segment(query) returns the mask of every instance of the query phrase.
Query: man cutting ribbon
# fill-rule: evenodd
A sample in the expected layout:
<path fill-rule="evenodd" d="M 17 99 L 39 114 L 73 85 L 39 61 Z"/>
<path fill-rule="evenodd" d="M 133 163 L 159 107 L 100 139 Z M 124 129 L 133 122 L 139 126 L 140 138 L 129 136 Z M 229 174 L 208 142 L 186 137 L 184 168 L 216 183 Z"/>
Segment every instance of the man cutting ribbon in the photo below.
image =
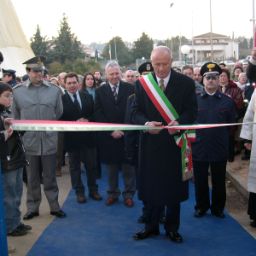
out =
<path fill-rule="evenodd" d="M 176 130 L 170 129 L 151 130 L 141 135 L 138 182 L 138 191 L 140 199 L 146 202 L 149 213 L 149 222 L 145 224 L 145 229 L 135 234 L 133 239 L 140 240 L 159 234 L 159 220 L 163 207 L 167 207 L 165 227 L 166 235 L 171 241 L 179 243 L 183 240 L 182 236 L 178 233 L 180 222 L 180 202 L 188 198 L 188 183 L 182 180 L 182 172 L 181 149 L 176 142 L 174 137 L 178 135 Z M 132 119 L 134 124 L 143 124 L 156 127 L 166 125 L 191 124 L 195 121 L 197 112 L 197 107 L 194 81 L 187 77 L 174 71 L 171 67 L 172 61 L 172 57 L 170 49 L 164 46 L 159 46 L 154 49 L 151 54 L 151 60 L 154 70 L 152 75 L 145 76 L 136 82 L 135 91 L 135 100 L 132 113 Z M 160 79 L 164 87 L 160 88 Z"/>

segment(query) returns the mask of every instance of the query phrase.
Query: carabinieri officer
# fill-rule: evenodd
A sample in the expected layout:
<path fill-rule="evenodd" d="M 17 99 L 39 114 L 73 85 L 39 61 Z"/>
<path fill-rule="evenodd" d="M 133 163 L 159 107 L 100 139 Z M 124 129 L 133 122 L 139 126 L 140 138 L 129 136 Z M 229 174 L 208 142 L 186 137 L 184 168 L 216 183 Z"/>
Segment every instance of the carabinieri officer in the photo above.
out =
<path fill-rule="evenodd" d="M 223 219 L 225 216 L 223 212 L 225 206 L 226 196 L 225 179 L 226 169 L 226 165 L 228 157 L 229 133 L 229 127 L 217 127 L 219 128 L 201 129 L 196 131 L 196 141 L 192 145 L 193 161 L 195 185 L 195 193 L 196 203 L 194 217 L 203 217 L 210 208 L 212 215 Z M 201 124 L 230 123 L 235 122 L 235 105 L 232 99 L 219 91 L 218 92 L 219 76 L 222 70 L 215 62 L 208 62 L 203 65 L 201 69 L 201 74 L 203 77 L 204 90 L 201 94 L 197 95 L 198 111 L 197 122 Z M 210 166 L 212 186 L 212 195 L 210 200 L 210 195 L 208 183 L 208 170 Z"/>

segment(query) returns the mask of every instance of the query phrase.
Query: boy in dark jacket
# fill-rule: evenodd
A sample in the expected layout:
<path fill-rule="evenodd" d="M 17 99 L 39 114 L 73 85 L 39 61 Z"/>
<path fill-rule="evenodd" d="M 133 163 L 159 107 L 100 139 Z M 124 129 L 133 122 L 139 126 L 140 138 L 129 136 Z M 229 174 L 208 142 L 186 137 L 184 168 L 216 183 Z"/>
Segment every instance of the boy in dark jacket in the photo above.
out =
<path fill-rule="evenodd" d="M 25 152 L 20 138 L 20 134 L 15 131 L 13 132 L 12 128 L 8 125 L 10 113 L 7 109 L 11 106 L 12 100 L 12 89 L 8 84 L 0 82 L 0 120 L 1 153 L 1 164 L 3 184 L 4 199 L 5 217 L 7 230 L 7 234 L 11 236 L 21 236 L 27 234 L 28 231 L 31 230 L 31 226 L 21 223 L 21 218 L 20 205 L 21 201 L 23 184 L 22 180 L 23 168 L 26 164 Z"/>

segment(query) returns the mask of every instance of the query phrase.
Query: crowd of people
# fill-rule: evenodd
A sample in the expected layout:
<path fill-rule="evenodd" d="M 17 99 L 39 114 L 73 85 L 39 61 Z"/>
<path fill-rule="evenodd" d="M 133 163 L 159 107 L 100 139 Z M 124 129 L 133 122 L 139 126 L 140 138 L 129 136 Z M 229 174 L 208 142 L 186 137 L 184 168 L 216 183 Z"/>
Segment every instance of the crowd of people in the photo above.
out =
<path fill-rule="evenodd" d="M 0 83 L 0 147 L 4 195 L 4 204 L 7 232 L 8 236 L 22 236 L 31 231 L 32 227 L 21 222 L 20 206 L 24 180 L 27 188 L 26 203 L 27 211 L 22 220 L 27 221 L 40 215 L 41 191 L 41 183 L 49 205 L 49 213 L 59 218 L 65 218 L 66 214 L 60 207 L 58 199 L 59 193 L 56 177 L 62 175 L 61 169 L 68 155 L 71 184 L 76 194 L 77 203 L 87 203 L 87 193 L 92 200 L 101 201 L 104 196 L 100 195 L 97 181 L 101 176 L 101 163 L 106 164 L 108 175 L 108 188 L 105 203 L 107 207 L 116 203 L 122 195 L 124 205 L 129 208 L 134 206 L 134 196 L 137 190 L 139 199 L 143 202 L 142 214 L 137 220 L 145 225 L 144 229 L 134 234 L 133 239 L 140 240 L 159 235 L 159 223 L 164 223 L 166 235 L 172 242 L 181 243 L 184 237 L 179 233 L 180 221 L 180 203 L 188 199 L 188 179 L 183 177 L 183 170 L 193 166 L 195 193 L 195 206 L 194 217 L 199 218 L 204 217 L 209 209 L 214 217 L 223 218 L 226 199 L 225 177 L 227 161 L 234 162 L 234 155 L 243 152 L 242 160 L 251 159 L 248 181 L 248 189 L 250 193 L 248 205 L 248 213 L 252 221 L 251 225 L 256 228 L 256 207 L 255 142 L 255 129 L 252 124 L 243 124 L 240 137 L 240 128 L 236 126 L 196 130 L 196 137 L 194 142 L 189 141 L 185 132 L 171 127 L 184 124 L 215 124 L 244 122 L 253 122 L 255 114 L 255 97 L 254 90 L 256 79 L 256 49 L 252 50 L 251 58 L 247 68 L 238 65 L 232 70 L 210 61 L 199 67 L 185 66 L 180 70 L 172 66 L 172 53 L 168 47 L 158 46 L 152 50 L 150 61 L 142 64 L 137 71 L 129 69 L 122 73 L 121 68 L 116 61 L 109 61 L 105 67 L 104 80 L 99 70 L 82 76 L 73 72 L 62 72 L 55 76 L 50 76 L 44 66 L 45 57 L 37 56 L 25 62 L 27 74 L 21 78 L 17 78 L 13 69 L 2 69 L 3 76 Z M 147 126 L 148 130 L 144 131 L 80 132 L 28 131 L 21 132 L 13 131 L 11 118 L 25 120 L 54 120 L 127 124 L 138 124 Z M 182 158 L 179 140 L 187 144 L 188 157 Z M 87 178 L 87 189 L 81 178 L 82 168 L 83 163 Z M 124 187 L 122 192 L 119 187 L 119 174 L 121 170 Z M 209 173 L 211 177 L 212 193 L 209 188 L 208 179 Z M 0 53 L 0 63 L 4 58 Z"/>

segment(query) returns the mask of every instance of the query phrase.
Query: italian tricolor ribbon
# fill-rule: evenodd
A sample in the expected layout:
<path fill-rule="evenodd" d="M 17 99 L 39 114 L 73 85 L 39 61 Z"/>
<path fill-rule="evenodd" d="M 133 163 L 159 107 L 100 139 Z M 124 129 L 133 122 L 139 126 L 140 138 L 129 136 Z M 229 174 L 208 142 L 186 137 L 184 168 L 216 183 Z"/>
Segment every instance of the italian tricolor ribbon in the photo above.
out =
<path fill-rule="evenodd" d="M 171 121 L 178 120 L 179 116 L 175 109 L 164 93 L 159 86 L 153 77 L 152 73 L 143 76 L 139 78 L 139 80 L 148 96 L 160 114 L 168 125 Z M 174 136 L 177 145 L 181 148 L 182 170 L 182 175 L 184 181 L 192 177 L 193 173 L 192 154 L 191 145 L 191 141 L 194 141 L 195 137 L 195 133 L 192 129 L 188 131 L 186 131 L 179 136 Z"/>
<path fill-rule="evenodd" d="M 18 120 L 12 119 L 11 124 L 12 128 L 17 131 L 45 131 L 68 132 L 75 131 L 79 132 L 96 131 L 113 131 L 118 130 L 131 131 L 136 130 L 143 131 L 163 129 L 170 129 L 186 131 L 187 130 L 210 129 L 210 128 L 225 127 L 244 125 L 251 125 L 256 123 L 252 122 L 238 123 L 199 124 L 186 125 L 166 126 L 157 126 L 157 127 L 141 125 L 120 124 L 114 123 L 103 123 L 93 122 L 71 121 L 44 120 Z M 189 132 L 188 136 L 192 137 Z"/>

